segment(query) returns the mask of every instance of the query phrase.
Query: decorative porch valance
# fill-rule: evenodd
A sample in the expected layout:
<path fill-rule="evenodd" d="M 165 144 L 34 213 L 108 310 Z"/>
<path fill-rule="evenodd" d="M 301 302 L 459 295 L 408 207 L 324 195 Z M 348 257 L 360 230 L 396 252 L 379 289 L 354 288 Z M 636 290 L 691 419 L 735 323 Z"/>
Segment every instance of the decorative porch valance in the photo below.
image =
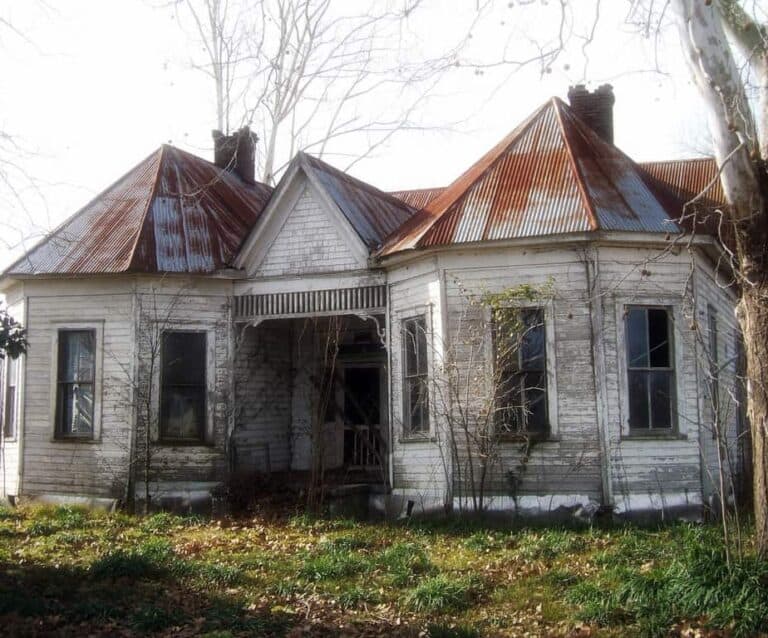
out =
<path fill-rule="evenodd" d="M 257 318 L 366 313 L 383 312 L 386 306 L 386 285 L 376 285 L 363 287 L 291 292 L 280 292 L 264 294 L 235 296 L 234 303 L 235 321 L 246 321 Z"/>

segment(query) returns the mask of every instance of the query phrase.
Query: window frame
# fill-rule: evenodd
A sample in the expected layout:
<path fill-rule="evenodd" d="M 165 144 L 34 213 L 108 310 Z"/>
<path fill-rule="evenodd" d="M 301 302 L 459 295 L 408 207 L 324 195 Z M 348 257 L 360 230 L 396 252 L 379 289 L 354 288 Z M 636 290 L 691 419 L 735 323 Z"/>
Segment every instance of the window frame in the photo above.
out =
<path fill-rule="evenodd" d="M 88 320 L 90 321 L 58 323 L 51 324 L 52 331 L 50 381 L 50 408 L 51 440 L 58 443 L 100 443 L 102 433 L 103 349 L 103 320 Z M 94 335 L 94 365 L 93 392 L 93 424 L 92 431 L 88 434 L 67 434 L 62 432 L 58 424 L 59 358 L 59 346 L 61 332 L 91 331 Z"/>
<path fill-rule="evenodd" d="M 533 438 L 538 440 L 557 441 L 559 436 L 557 373 L 555 317 L 554 299 L 516 302 L 508 305 L 509 309 L 539 309 L 542 313 L 544 328 L 544 343 L 546 391 L 546 400 L 547 421 L 545 430 L 522 433 L 508 431 L 500 435 L 501 439 L 515 442 L 524 437 Z M 494 328 L 491 308 L 485 308 L 485 320 L 488 327 L 486 335 L 486 376 L 490 383 L 493 383 L 496 361 L 496 355 L 493 332 Z"/>
<path fill-rule="evenodd" d="M 191 323 L 164 325 L 160 331 L 161 339 L 158 363 L 154 370 L 153 387 L 152 412 L 156 417 L 151 425 L 152 429 L 150 435 L 153 442 L 161 446 L 174 447 L 209 447 L 214 445 L 215 378 L 216 374 L 216 360 L 215 356 L 216 338 L 216 330 L 210 326 Z M 162 397 L 163 389 L 162 374 L 164 365 L 163 356 L 163 340 L 166 333 L 196 333 L 205 335 L 204 392 L 204 419 L 200 438 L 191 439 L 170 438 L 163 436 L 162 411 Z"/>
<path fill-rule="evenodd" d="M 0 392 L 0 408 L 1 406 L 0 418 L 2 431 L 0 433 L 3 441 L 13 442 L 17 440 L 19 427 L 20 411 L 20 382 L 22 375 L 22 359 L 23 355 L 19 355 L 15 360 L 15 378 L 9 373 L 11 366 L 11 358 L 7 353 L 3 361 L 3 367 L 0 376 L 2 380 L 2 389 Z M 11 385 L 14 389 L 14 395 L 13 414 L 9 415 L 8 406 L 8 401 Z M 9 435 L 8 428 L 9 420 L 13 425 L 13 430 Z"/>
<path fill-rule="evenodd" d="M 684 339 L 678 337 L 677 328 L 682 325 L 682 318 L 679 297 L 656 297 L 649 299 L 633 298 L 617 299 L 616 306 L 617 338 L 616 347 L 619 378 L 619 401 L 621 432 L 622 438 L 635 439 L 676 439 L 687 438 L 686 423 L 691 415 L 686 412 L 683 390 L 680 386 L 680 377 L 684 372 Z M 671 400 L 672 418 L 671 427 L 641 428 L 630 427 L 629 374 L 629 364 L 626 322 L 631 307 L 639 307 L 649 309 L 662 309 L 666 311 L 671 343 L 671 352 L 670 359 L 674 364 L 672 375 L 674 387 L 674 395 Z"/>
<path fill-rule="evenodd" d="M 424 439 L 430 437 L 434 418 L 432 400 L 432 392 L 430 386 L 431 381 L 430 330 L 430 316 L 426 310 L 413 310 L 399 316 L 400 353 L 401 359 L 400 371 L 402 419 L 402 435 L 404 439 Z M 406 323 L 422 320 L 425 339 L 425 348 L 424 359 L 426 366 L 425 372 L 409 375 L 407 371 L 408 364 L 406 332 Z M 410 398 L 410 387 L 409 380 L 422 378 L 424 378 L 423 385 L 426 392 L 426 428 L 415 430 L 411 427 Z"/>

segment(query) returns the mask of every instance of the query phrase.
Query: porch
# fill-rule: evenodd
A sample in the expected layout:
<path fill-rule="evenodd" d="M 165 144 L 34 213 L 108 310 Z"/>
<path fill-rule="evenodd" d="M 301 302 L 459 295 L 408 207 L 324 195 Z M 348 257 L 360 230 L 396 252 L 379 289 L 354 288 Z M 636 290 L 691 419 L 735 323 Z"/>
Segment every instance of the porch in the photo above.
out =
<path fill-rule="evenodd" d="M 270 293 L 234 297 L 235 338 L 232 461 L 235 472 L 244 478 L 278 474 L 290 476 L 297 485 L 306 484 L 310 473 L 320 471 L 326 488 L 355 485 L 388 486 L 389 412 L 388 354 L 386 347 L 386 290 L 383 285 L 356 288 Z"/>

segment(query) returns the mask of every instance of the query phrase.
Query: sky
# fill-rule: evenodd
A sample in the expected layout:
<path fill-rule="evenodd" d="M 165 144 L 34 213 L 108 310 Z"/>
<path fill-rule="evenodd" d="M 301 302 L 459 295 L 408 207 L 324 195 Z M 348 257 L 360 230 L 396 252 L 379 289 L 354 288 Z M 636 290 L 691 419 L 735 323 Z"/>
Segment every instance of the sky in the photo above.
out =
<path fill-rule="evenodd" d="M 170 143 L 207 158 L 212 156 L 210 134 L 215 125 L 212 85 L 192 64 L 202 53 L 189 28 L 160 0 L 9 0 L 0 9 L 0 16 L 19 32 L 0 28 L 0 130 L 13 136 L 12 156 L 18 167 L 10 175 L 20 198 L 0 191 L 0 266 L 4 265 L 164 143 Z M 384 190 L 446 185 L 552 95 L 565 99 L 569 85 L 585 81 L 591 88 L 609 81 L 615 90 L 615 139 L 617 146 L 639 161 L 688 157 L 707 152 L 705 118 L 672 33 L 667 33 L 657 48 L 627 27 L 625 0 L 604 0 L 595 36 L 584 57 L 578 42 L 543 75 L 535 65 L 520 71 L 507 64 L 479 70 L 469 63 L 493 64 L 503 58 L 530 55 L 533 39 L 553 37 L 553 8 L 544 0 L 501 2 L 471 29 L 461 64 L 447 72 L 417 115 L 423 129 L 401 133 L 350 172 Z M 476 14 L 478 0 L 429 0 L 403 24 L 398 45 L 408 55 L 434 55 L 466 36 Z M 333 10 L 342 12 L 359 7 L 358 0 L 334 0 Z M 572 0 L 588 22 L 592 0 Z M 385 108 L 397 108 L 398 93 L 383 97 Z M 653 72 L 657 57 L 663 73 Z M 344 152 L 355 153 L 354 141 Z M 381 0 L 394 5 L 404 0 Z"/>

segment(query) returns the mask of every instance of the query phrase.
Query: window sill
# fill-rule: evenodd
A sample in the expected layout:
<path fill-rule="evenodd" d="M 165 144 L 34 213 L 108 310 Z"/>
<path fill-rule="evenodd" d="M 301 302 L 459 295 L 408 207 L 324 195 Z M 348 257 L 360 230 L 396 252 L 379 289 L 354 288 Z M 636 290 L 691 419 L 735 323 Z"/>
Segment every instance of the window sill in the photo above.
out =
<path fill-rule="evenodd" d="M 626 441 L 660 440 L 689 440 L 687 435 L 672 431 L 652 431 L 634 431 L 627 434 L 622 434 L 619 440 Z"/>
<path fill-rule="evenodd" d="M 541 433 L 531 433 L 527 436 L 520 434 L 513 434 L 505 434 L 499 435 L 499 441 L 502 443 L 524 443 L 529 440 L 532 443 L 556 443 L 562 441 L 559 437 L 552 435 Z"/>
<path fill-rule="evenodd" d="M 54 443 L 77 444 L 97 444 L 101 442 L 100 439 L 90 436 L 87 437 L 83 436 L 72 436 L 68 437 L 60 436 L 54 436 L 49 440 Z"/>
<path fill-rule="evenodd" d="M 183 447 L 187 448 L 192 447 L 211 448 L 215 447 L 214 442 L 194 440 L 159 440 L 154 443 L 158 446 L 169 448 L 176 447 Z"/>
<path fill-rule="evenodd" d="M 403 436 L 398 439 L 398 444 L 430 443 L 437 443 L 437 438 L 433 436 L 426 434 L 413 434 L 411 435 Z"/>

